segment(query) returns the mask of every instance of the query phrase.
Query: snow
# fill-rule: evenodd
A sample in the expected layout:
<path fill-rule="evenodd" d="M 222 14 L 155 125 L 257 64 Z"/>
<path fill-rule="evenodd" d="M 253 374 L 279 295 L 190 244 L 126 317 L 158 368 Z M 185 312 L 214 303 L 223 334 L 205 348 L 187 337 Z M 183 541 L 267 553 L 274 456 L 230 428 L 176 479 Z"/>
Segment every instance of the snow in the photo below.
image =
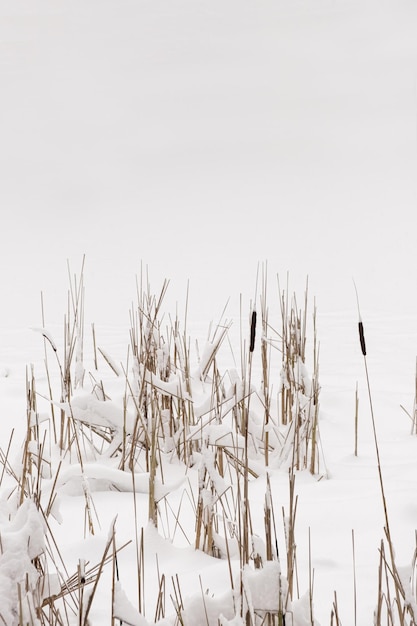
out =
<path fill-rule="evenodd" d="M 357 287 L 366 342 L 367 362 L 391 533 L 409 603 L 415 606 L 406 582 L 415 576 L 417 441 L 408 415 L 414 412 L 417 311 L 415 236 L 417 187 L 417 6 L 409 0 L 276 0 L 197 0 L 119 1 L 5 0 L 0 7 L 0 286 L 0 449 L 3 462 L 13 433 L 0 492 L 0 615 L 8 625 L 18 624 L 18 585 L 25 619 L 35 621 L 32 600 L 50 585 L 44 597 L 53 596 L 84 557 L 87 569 L 100 561 L 116 514 L 117 547 L 131 542 L 118 553 L 120 581 L 115 582 L 114 617 L 132 625 L 153 624 L 161 575 L 165 577 L 167 603 L 160 624 L 173 624 L 175 590 L 181 585 L 185 624 L 244 624 L 234 610 L 240 569 L 236 536 L 225 542 L 223 525 L 232 528 L 230 476 L 221 477 L 213 461 L 216 454 L 243 455 L 245 439 L 234 427 L 233 406 L 250 397 L 249 486 L 255 552 L 264 560 L 264 510 L 267 479 L 257 440 L 264 427 L 271 439 L 268 501 L 274 505 L 283 580 L 286 566 L 283 521 L 289 518 L 288 466 L 291 459 L 291 436 L 272 420 L 265 426 L 259 345 L 262 337 L 258 277 L 267 261 L 269 324 L 279 331 L 280 290 L 275 275 L 302 306 L 306 275 L 317 309 L 320 393 L 319 474 L 296 473 L 297 596 L 292 599 L 293 625 L 310 625 L 309 574 L 314 571 L 314 618 L 318 624 L 328 624 L 336 590 L 341 623 L 353 623 L 353 571 L 357 581 L 357 623 L 370 623 L 376 606 L 379 551 L 386 521 L 383 513 L 364 364 L 358 336 Z M 154 495 L 161 515 L 157 531 L 148 522 L 150 471 L 141 457 L 134 478 L 120 466 L 117 450 L 125 432 L 135 432 L 136 403 L 123 404 L 127 371 L 133 392 L 150 383 L 178 413 L 182 397 L 197 423 L 188 433 L 169 431 L 169 410 L 159 416 L 165 439 L 158 464 Z M 137 279 L 157 294 L 164 279 L 170 279 L 161 331 L 177 320 L 191 343 L 174 338 L 182 365 L 189 346 L 192 396 L 186 388 L 182 370 L 166 378 L 170 342 L 156 350 L 158 374 L 133 361 L 129 346 L 130 311 L 136 309 Z M 77 319 L 73 398 L 61 398 L 57 359 L 66 352 L 63 322 L 69 316 L 68 277 L 79 271 L 85 253 L 84 352 Z M 48 521 L 60 551 L 59 575 L 51 570 L 42 580 L 39 564 L 49 558 L 49 530 L 30 493 L 21 505 L 13 471 L 20 477 L 26 429 L 40 429 L 46 439 L 28 443 L 34 474 L 41 463 L 43 507 L 51 506 Z M 231 508 L 217 513 L 219 560 L 195 550 L 196 486 L 204 468 L 211 483 L 203 494 L 208 508 L 221 497 Z M 82 455 L 62 456 L 53 439 L 51 408 L 76 422 L 73 435 L 103 427 L 115 439 L 99 450 L 86 436 L 80 442 Z M 244 573 L 251 609 L 274 607 L 278 561 L 266 562 L 258 571 L 251 560 Z M 92 624 L 110 623 L 112 566 L 106 563 L 89 618 Z M 249 351 L 249 317 L 256 306 L 258 323 L 250 386 L 241 374 L 241 351 Z M 139 608 L 136 542 L 144 528 L 145 604 Z M 204 443 L 187 470 L 176 458 L 176 448 Z M 278 366 L 269 379 L 273 413 L 284 371 Z M 213 363 L 224 378 L 221 405 L 213 400 Z M 33 370 L 36 381 L 36 406 L 27 411 L 27 376 Z M 359 397 L 358 456 L 354 455 L 355 388 Z M 85 533 L 86 501 L 91 503 L 95 535 Z M 307 402 L 313 371 L 299 362 L 299 374 L 306 384 Z M 92 359 L 91 324 L 97 339 L 98 368 Z M 274 337 L 271 353 L 278 364 L 280 344 Z M 213 323 L 220 334 L 206 333 Z M 44 373 L 47 360 L 52 380 Z"/>
<path fill-rule="evenodd" d="M 4 622 L 13 626 L 19 623 L 19 594 L 21 594 L 21 599 L 23 615 L 30 615 L 30 595 L 29 591 L 38 592 L 39 576 L 32 561 L 44 552 L 44 529 L 41 515 L 31 501 L 26 500 L 8 521 L 3 507 L 0 530 L 1 536 L 0 576 L 0 595 L 2 600 L 0 613 Z M 32 617 L 36 616 L 34 611 Z"/>
<path fill-rule="evenodd" d="M 273 612 L 280 609 L 280 601 L 284 595 L 285 597 L 286 591 L 281 589 L 281 575 L 279 563 L 276 561 L 271 561 L 266 563 L 262 569 L 254 570 L 246 566 L 243 577 L 243 581 L 245 593 L 244 594 L 250 608 L 251 614 L 260 609 Z"/>
<path fill-rule="evenodd" d="M 121 587 L 120 583 L 116 583 L 114 595 L 114 617 L 131 626 L 148 626 L 148 621 L 144 619 L 132 605 Z"/>

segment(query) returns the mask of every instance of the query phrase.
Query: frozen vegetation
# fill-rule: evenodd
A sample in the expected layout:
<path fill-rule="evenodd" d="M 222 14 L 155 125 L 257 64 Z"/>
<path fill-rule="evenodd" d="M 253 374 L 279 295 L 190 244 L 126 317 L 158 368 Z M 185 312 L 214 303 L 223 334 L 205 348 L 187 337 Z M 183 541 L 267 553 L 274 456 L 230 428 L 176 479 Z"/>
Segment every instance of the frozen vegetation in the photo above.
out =
<path fill-rule="evenodd" d="M 188 320 L 165 318 L 163 304 L 168 282 L 155 297 L 141 276 L 138 286 L 138 302 L 132 306 L 124 350 L 118 339 L 112 349 L 100 347 L 112 339 L 109 332 L 100 337 L 94 324 L 86 337 L 84 274 L 71 280 L 62 337 L 45 327 L 33 329 L 44 351 L 42 362 L 28 366 L 20 393 L 26 396 L 26 422 L 23 413 L 1 451 L 1 619 L 9 625 L 122 623 L 136 625 L 312 625 L 341 622 L 346 611 L 350 620 L 367 607 L 375 624 L 415 624 L 414 545 L 408 541 L 408 567 L 397 561 L 394 543 L 398 522 L 396 505 L 391 509 L 387 496 L 401 471 L 391 454 L 388 482 L 384 479 L 368 369 L 366 338 L 361 321 L 356 339 L 357 352 L 365 361 L 356 374 L 364 379 L 362 391 L 370 407 L 359 412 L 359 389 L 352 390 L 352 412 L 348 427 L 327 411 L 321 417 L 320 344 L 317 328 L 317 312 L 306 289 L 300 301 L 286 289 L 278 292 L 278 307 L 268 308 L 266 266 L 259 268 L 259 314 L 253 305 L 239 323 L 240 344 L 232 348 L 232 320 L 223 319 L 210 329 L 207 340 L 191 349 L 192 339 L 184 332 Z M 402 428 L 401 464 L 413 465 L 402 454 L 415 449 L 416 414 L 411 409 L 407 446 Z M 5 367 L 3 392 L 14 378 Z M 347 456 L 332 455 L 342 446 L 351 449 Z M 335 472 L 327 463 L 327 456 L 334 456 Z M 126 355 L 120 362 L 111 351 Z M 299 510 L 303 537 L 299 541 Z M 347 533 L 346 520 L 353 524 Z"/>

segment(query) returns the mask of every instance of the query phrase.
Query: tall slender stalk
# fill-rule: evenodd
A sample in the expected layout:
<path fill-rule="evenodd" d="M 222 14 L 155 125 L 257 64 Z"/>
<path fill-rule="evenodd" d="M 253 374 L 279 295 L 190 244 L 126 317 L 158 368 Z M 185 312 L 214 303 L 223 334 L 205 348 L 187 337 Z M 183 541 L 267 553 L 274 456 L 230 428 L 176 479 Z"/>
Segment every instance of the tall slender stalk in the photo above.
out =
<path fill-rule="evenodd" d="M 388 543 L 390 558 L 390 562 L 395 591 L 395 601 L 401 626 L 406 626 L 405 617 L 403 607 L 403 602 L 406 597 L 402 582 L 397 570 L 392 535 L 391 535 L 387 504 L 381 464 L 373 402 L 369 374 L 367 360 L 367 355 L 364 328 L 360 311 L 358 293 L 355 286 L 358 310 L 358 328 L 361 351 L 363 356 L 371 417 L 373 437 L 377 463 L 378 476 L 384 516 L 385 520 L 385 533 Z M 407 602 L 405 607 L 406 611 L 410 613 L 414 621 L 413 607 Z"/>

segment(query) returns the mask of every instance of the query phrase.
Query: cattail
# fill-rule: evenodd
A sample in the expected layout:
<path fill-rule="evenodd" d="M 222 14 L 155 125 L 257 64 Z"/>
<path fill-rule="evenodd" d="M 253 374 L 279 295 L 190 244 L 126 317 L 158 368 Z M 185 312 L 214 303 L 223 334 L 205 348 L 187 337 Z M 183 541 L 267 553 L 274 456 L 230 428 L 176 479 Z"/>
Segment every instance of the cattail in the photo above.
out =
<path fill-rule="evenodd" d="M 256 328 L 256 324 L 257 314 L 255 308 L 252 312 L 251 320 L 250 337 L 250 352 L 252 353 L 254 350 L 255 344 Z"/>
<path fill-rule="evenodd" d="M 362 321 L 361 322 L 361 318 L 358 323 L 359 335 L 361 348 L 363 356 L 366 356 L 366 347 L 364 333 L 364 329 Z"/>
<path fill-rule="evenodd" d="M 366 356 L 366 347 L 364 333 L 364 329 L 362 321 L 360 312 L 359 299 L 358 293 L 355 282 L 353 280 L 356 296 L 357 305 L 359 318 L 358 326 L 360 342 L 361 349 L 363 356 Z"/>

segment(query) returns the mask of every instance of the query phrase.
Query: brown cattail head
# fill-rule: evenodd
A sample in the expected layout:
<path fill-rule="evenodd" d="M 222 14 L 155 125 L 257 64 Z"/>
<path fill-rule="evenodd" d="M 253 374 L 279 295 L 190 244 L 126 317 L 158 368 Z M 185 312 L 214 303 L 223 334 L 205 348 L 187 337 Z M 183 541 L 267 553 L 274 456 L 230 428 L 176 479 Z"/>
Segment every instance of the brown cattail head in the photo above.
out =
<path fill-rule="evenodd" d="M 252 353 L 254 350 L 255 345 L 256 327 L 256 322 L 257 314 L 255 309 L 254 311 L 253 309 L 251 318 L 250 339 L 250 352 Z"/>
<path fill-rule="evenodd" d="M 361 320 L 360 320 L 358 324 L 359 334 L 361 348 L 363 356 L 366 356 L 366 346 L 365 341 L 363 324 Z"/>

